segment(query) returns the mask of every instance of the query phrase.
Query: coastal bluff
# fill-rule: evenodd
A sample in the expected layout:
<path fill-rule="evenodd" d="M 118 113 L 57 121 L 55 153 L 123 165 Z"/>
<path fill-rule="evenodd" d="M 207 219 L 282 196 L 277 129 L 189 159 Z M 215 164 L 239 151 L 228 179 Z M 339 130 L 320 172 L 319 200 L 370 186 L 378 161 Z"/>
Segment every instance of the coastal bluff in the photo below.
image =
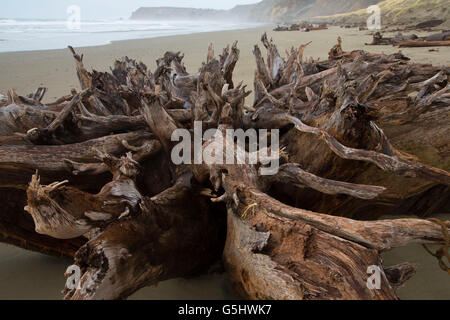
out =
<path fill-rule="evenodd" d="M 249 20 L 252 9 L 252 6 L 248 5 L 243 5 L 241 6 L 237 6 L 230 10 L 199 9 L 195 8 L 171 7 L 142 7 L 133 12 L 130 19 L 135 20 L 229 20 Z"/>
<path fill-rule="evenodd" d="M 239 5 L 229 10 L 200 9 L 196 8 L 178 7 L 142 7 L 133 12 L 131 18 L 133 20 L 218 20 L 235 21 L 258 22 L 272 22 L 293 21 L 302 18 L 308 18 L 320 15 L 326 15 L 349 12 L 360 9 L 367 8 L 368 6 L 379 2 L 381 0 L 280 0 L 264 0 L 255 4 L 243 5 Z"/>

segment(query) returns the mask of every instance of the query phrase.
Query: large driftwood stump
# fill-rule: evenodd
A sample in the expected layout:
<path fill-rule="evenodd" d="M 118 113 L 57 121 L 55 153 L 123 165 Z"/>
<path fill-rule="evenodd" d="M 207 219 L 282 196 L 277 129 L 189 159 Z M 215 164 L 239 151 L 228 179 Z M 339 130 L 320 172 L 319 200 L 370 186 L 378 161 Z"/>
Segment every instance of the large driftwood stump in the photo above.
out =
<path fill-rule="evenodd" d="M 245 105 L 245 99 L 250 93 L 244 84 L 234 84 L 233 71 L 240 55 L 236 42 L 216 58 L 211 44 L 204 65 L 192 75 L 184 67 L 182 54 L 169 52 L 157 61 L 157 68 L 153 73 L 143 64 L 126 57 L 115 62 L 111 73 L 88 72 L 83 65 L 83 58 L 72 49 L 82 90 L 48 104 L 41 103 L 46 89 L 40 88 L 33 94 L 21 96 L 12 90 L 0 98 L 0 196 L 5 208 L 0 215 L 0 241 L 48 254 L 73 257 L 83 273 L 79 287 L 65 290 L 66 299 L 118 299 L 127 297 L 140 288 L 168 279 L 201 273 L 221 257 L 237 293 L 248 299 L 398 299 L 395 290 L 415 273 L 413 265 L 384 266 L 380 252 L 412 243 L 446 244 L 450 223 L 408 217 L 428 218 L 449 208 L 449 142 L 450 68 L 415 64 L 402 54 L 380 55 L 362 51 L 344 52 L 341 38 L 331 51 L 327 62 L 304 58 L 305 43 L 281 56 L 275 44 L 264 35 L 261 40 L 268 54 L 265 60 L 258 45 L 254 50 L 257 67 L 254 83 L 255 99 L 252 106 Z M 261 175 L 264 164 L 173 164 L 170 154 L 176 145 L 171 136 L 176 129 L 193 130 L 197 121 L 202 121 L 204 129 L 217 129 L 214 136 L 203 143 L 203 150 L 231 150 L 222 141 L 227 129 L 255 129 L 280 130 L 280 168 L 274 175 Z M 380 290 L 370 290 L 366 284 L 368 266 L 377 266 L 382 274 Z M 404 219 L 376 220 L 391 213 L 405 215 Z M 251 157 L 248 146 L 238 146 L 241 156 Z M 270 145 L 261 153 L 277 147 Z"/>

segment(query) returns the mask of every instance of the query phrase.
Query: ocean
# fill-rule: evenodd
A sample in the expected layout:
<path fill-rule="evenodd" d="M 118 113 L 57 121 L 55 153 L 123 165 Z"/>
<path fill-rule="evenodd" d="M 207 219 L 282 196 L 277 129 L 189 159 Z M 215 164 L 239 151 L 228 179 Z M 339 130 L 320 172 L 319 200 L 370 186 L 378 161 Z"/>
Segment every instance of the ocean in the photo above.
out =
<path fill-rule="evenodd" d="M 65 48 L 69 45 L 79 47 L 105 45 L 114 41 L 149 38 L 226 30 L 235 30 L 256 27 L 260 25 L 256 23 L 244 23 L 217 21 L 145 21 L 123 20 L 112 20 L 84 21 L 80 23 L 79 28 L 72 28 L 79 26 L 70 24 L 62 20 L 26 20 L 0 19 L 0 52 L 7 52 L 60 49 Z"/>

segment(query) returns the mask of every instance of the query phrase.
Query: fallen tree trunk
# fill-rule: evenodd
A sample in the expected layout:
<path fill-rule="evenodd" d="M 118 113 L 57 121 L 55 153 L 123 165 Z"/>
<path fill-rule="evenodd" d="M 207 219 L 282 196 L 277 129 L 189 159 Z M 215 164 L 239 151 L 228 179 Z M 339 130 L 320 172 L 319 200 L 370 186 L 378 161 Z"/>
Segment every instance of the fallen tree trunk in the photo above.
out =
<path fill-rule="evenodd" d="M 281 57 L 275 44 L 264 35 L 261 40 L 267 51 L 266 61 L 256 45 L 255 101 L 252 107 L 245 106 L 245 99 L 250 93 L 244 84 L 234 84 L 233 71 L 240 55 L 236 42 L 216 58 L 211 44 L 205 62 L 197 73 L 188 75 L 180 53 L 167 52 L 158 62 L 155 72 L 127 57 L 116 61 L 111 73 L 87 72 L 82 57 L 72 50 L 82 91 L 60 99 L 50 106 L 41 104 L 42 90 L 24 100 L 12 91 L 7 98 L 11 105 L 0 107 L 0 122 L 8 125 L 0 128 L 0 176 L 1 200 L 9 205 L 0 216 L 0 240 L 33 250 L 55 255 L 73 256 L 82 273 L 78 287 L 65 290 L 65 299 L 123 299 L 142 287 L 175 277 L 185 277 L 202 272 L 221 257 L 237 293 L 248 299 L 397 299 L 396 290 L 416 272 L 413 265 L 384 266 L 380 256 L 382 252 L 411 243 L 446 244 L 450 223 L 411 218 L 376 221 L 385 214 L 428 217 L 447 209 L 450 189 L 448 128 L 449 82 L 450 69 L 410 63 L 401 53 L 390 55 L 343 51 L 341 38 L 330 52 L 330 60 L 322 61 L 302 58 L 307 44 L 291 49 L 286 59 Z M 230 129 L 262 130 L 259 144 L 225 139 Z M 187 134 L 190 151 L 183 149 L 182 161 L 174 161 L 173 155 L 180 150 L 176 138 Z M 374 267 L 380 272 L 380 289 L 369 287 L 367 270 Z M 232 161 L 197 161 L 201 155 L 209 159 L 227 155 Z M 213 129 L 211 135 L 202 137 L 206 129 Z M 270 172 L 269 164 L 281 167 Z M 244 161 L 256 157 L 257 163 Z"/>
<path fill-rule="evenodd" d="M 423 47 L 433 47 L 450 46 L 450 41 L 404 41 L 400 42 L 396 42 L 398 43 L 394 44 L 400 48 L 404 48 Z"/>

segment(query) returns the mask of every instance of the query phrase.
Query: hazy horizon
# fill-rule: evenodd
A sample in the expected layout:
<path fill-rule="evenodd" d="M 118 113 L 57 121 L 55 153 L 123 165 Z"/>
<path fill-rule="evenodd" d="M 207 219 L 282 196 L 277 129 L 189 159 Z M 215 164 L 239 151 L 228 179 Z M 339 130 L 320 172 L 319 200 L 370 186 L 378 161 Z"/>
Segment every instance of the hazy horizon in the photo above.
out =
<path fill-rule="evenodd" d="M 108 19 L 128 19 L 134 11 L 140 7 L 181 7 L 192 8 L 215 9 L 230 9 L 238 5 L 254 4 L 262 0 L 230 0 L 226 2 L 222 2 L 205 0 L 173 0 L 168 3 L 168 1 L 158 0 L 129 0 L 125 2 L 121 0 L 43 0 L 39 1 L 31 0 L 17 0 L 14 2 L 10 2 L 2 4 L 2 9 L 0 13 L 0 18 L 7 19 L 64 19 L 68 17 L 67 8 L 72 5 L 78 5 L 81 9 L 81 16 L 82 20 Z"/>

